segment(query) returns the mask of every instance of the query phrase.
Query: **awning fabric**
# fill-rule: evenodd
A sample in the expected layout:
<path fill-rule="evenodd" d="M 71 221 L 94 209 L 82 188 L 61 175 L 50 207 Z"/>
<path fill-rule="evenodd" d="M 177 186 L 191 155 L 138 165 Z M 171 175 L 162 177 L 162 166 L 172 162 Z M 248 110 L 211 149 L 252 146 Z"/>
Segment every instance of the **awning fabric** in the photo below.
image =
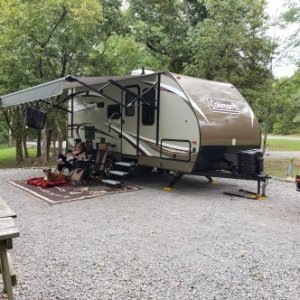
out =
<path fill-rule="evenodd" d="M 76 81 L 71 82 L 67 80 L 68 76 L 58 79 L 36 86 L 2 96 L 1 97 L 3 107 L 7 107 L 33 101 L 45 99 L 57 96 L 63 93 L 63 91 L 71 88 L 75 88 L 82 87 L 82 84 L 80 82 Z M 116 81 L 133 78 L 134 77 L 139 77 L 130 75 L 128 76 L 102 77 L 83 77 L 75 78 L 81 81 L 90 86 L 96 85 L 103 84 L 107 82 L 111 79 Z"/>
<path fill-rule="evenodd" d="M 63 90 L 64 82 L 64 78 L 60 79 L 59 79 L 34 87 L 30 88 L 20 91 L 6 95 L 1 97 L 3 107 L 11 106 L 27 102 L 46 98 L 56 96 L 62 94 Z"/>

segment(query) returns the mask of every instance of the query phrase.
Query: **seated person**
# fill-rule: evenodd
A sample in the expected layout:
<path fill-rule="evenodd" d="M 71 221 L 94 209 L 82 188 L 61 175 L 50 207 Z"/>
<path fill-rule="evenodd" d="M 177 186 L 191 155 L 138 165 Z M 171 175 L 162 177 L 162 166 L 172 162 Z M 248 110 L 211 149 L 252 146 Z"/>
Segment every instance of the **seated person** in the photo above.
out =
<path fill-rule="evenodd" d="M 66 155 L 60 154 L 59 153 L 58 159 L 58 163 L 57 170 L 60 171 L 61 171 L 65 168 L 69 169 L 70 170 L 74 169 L 75 161 L 79 161 L 86 160 L 86 152 L 84 144 L 82 142 L 78 142 L 80 143 L 77 143 L 74 151 L 70 150 L 67 150 L 65 154 Z"/>
<path fill-rule="evenodd" d="M 74 151 L 73 152 L 74 158 L 77 160 L 86 160 L 87 156 L 86 158 L 86 151 L 84 143 L 80 142 L 78 143 L 77 143 Z"/>
<path fill-rule="evenodd" d="M 69 161 L 74 160 L 73 150 L 72 152 L 72 150 L 67 150 L 66 153 L 65 157 L 66 155 L 66 160 Z"/>

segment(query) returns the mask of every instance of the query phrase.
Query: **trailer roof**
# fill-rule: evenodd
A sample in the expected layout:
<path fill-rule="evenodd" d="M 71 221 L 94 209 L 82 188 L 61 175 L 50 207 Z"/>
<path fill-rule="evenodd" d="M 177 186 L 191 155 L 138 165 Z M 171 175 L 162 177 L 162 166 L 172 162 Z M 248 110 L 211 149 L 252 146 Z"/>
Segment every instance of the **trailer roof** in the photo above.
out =
<path fill-rule="evenodd" d="M 2 103 L 3 107 L 7 107 L 33 101 L 45 99 L 57 96 L 61 94 L 66 90 L 71 88 L 75 88 L 82 87 L 82 82 L 90 86 L 102 84 L 106 83 L 110 80 L 120 81 L 135 78 L 133 77 L 149 76 L 149 74 L 145 75 L 133 75 L 121 76 L 99 77 L 78 77 L 68 76 L 58 79 L 42 84 L 22 90 L 16 92 L 1 96 Z M 76 81 L 71 80 L 76 77 Z"/>

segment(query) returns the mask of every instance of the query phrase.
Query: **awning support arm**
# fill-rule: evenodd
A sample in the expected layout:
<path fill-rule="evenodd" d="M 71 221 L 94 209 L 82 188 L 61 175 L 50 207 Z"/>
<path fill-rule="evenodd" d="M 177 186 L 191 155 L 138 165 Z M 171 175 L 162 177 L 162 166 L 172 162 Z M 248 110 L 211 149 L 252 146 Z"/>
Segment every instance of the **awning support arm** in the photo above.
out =
<path fill-rule="evenodd" d="M 128 108 L 129 107 L 133 104 L 138 100 L 149 105 L 145 100 L 144 98 L 143 100 L 143 95 L 144 95 L 151 90 L 156 87 L 158 83 L 156 83 L 150 87 L 144 92 L 140 95 L 138 95 L 133 92 L 125 87 L 119 83 L 113 80 L 110 80 L 111 84 L 112 84 L 124 91 L 134 96 L 135 97 L 132 101 L 128 103 L 126 107 Z"/>
<path fill-rule="evenodd" d="M 53 108 L 57 108 L 69 113 L 73 113 L 71 111 L 58 105 L 52 104 L 46 101 L 42 100 L 39 101 L 43 103 L 44 103 L 53 107 Z"/>
<path fill-rule="evenodd" d="M 147 93 L 153 89 L 157 86 L 158 86 L 158 82 L 156 83 L 155 84 L 151 86 L 143 92 L 143 93 L 139 96 L 143 99 L 142 97 Z M 150 104 L 145 101 L 144 99 L 143 101 L 146 105 L 150 106 Z M 158 108 L 154 106 L 155 110 L 156 109 Z M 129 103 L 130 105 L 132 104 L 130 103 Z"/>
<path fill-rule="evenodd" d="M 71 76 L 67 76 L 66 78 L 65 76 L 65 80 L 71 82 L 75 82 L 75 81 L 88 88 L 98 94 L 99 94 L 124 107 L 129 107 L 138 100 L 149 105 L 142 96 L 154 88 L 158 85 L 158 82 L 153 85 L 140 95 L 138 95 L 133 92 L 129 89 L 112 79 L 108 81 L 108 83 L 103 86 L 98 90 L 95 88 L 83 82 L 76 78 Z M 130 103 L 126 106 L 119 101 L 111 97 L 103 92 L 104 88 L 105 88 L 110 85 L 111 84 L 132 95 L 135 97 Z"/>
<path fill-rule="evenodd" d="M 66 78 L 65 76 L 65 80 L 71 82 L 77 82 L 98 94 L 107 98 L 113 102 L 119 105 L 124 106 L 121 102 L 115 99 L 114 99 L 103 92 L 103 89 L 110 85 L 111 83 L 111 81 L 110 81 L 106 84 L 99 89 L 101 90 L 98 90 L 95 88 L 83 82 L 78 79 L 71 76 L 67 76 Z"/>
<path fill-rule="evenodd" d="M 60 106 L 61 104 L 74 96 L 76 96 L 84 93 L 88 93 L 88 91 L 80 91 L 78 92 L 67 95 L 68 96 L 62 99 L 62 100 L 57 103 L 59 104 L 54 104 L 47 102 L 43 100 L 39 100 L 39 101 L 48 105 L 52 106 L 52 108 L 56 108 L 60 109 L 69 113 L 72 113 L 72 111 L 64 108 Z"/>

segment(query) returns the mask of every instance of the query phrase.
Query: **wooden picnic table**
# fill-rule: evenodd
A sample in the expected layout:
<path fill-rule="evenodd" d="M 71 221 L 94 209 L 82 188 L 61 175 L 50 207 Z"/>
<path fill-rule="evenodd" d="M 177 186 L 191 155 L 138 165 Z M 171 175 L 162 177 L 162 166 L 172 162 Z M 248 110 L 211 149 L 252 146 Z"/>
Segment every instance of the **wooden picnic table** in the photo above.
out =
<path fill-rule="evenodd" d="M 5 218 L 10 217 L 15 218 L 16 216 L 16 215 L 5 202 L 0 196 L 0 218 Z"/>
<path fill-rule="evenodd" d="M 12 248 L 12 239 L 19 236 L 19 231 L 15 224 L 14 219 L 16 215 L 9 207 L 0 196 L 0 254 L 2 273 L 4 288 L 4 290 L 7 294 L 9 300 L 13 300 L 12 281 L 12 264 L 10 260 L 8 251 L 7 250 Z"/>

